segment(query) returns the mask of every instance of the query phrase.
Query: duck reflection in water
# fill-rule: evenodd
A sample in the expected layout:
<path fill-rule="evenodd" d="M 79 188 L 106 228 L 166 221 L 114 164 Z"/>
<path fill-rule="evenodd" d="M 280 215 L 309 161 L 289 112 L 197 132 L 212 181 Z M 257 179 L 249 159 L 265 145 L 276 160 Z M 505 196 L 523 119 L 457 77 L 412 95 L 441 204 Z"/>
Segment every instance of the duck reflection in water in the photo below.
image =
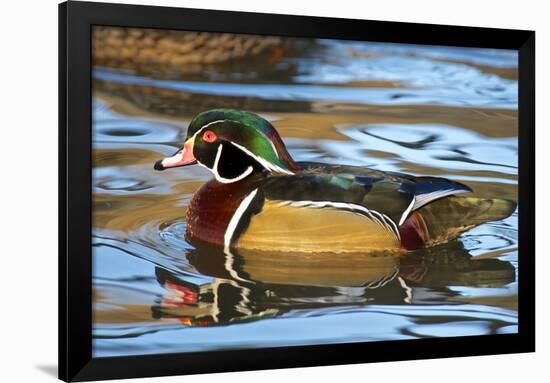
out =
<path fill-rule="evenodd" d="M 508 262 L 493 258 L 476 258 L 471 256 L 459 240 L 445 245 L 403 255 L 393 253 L 343 254 L 333 258 L 325 254 L 264 253 L 242 251 L 229 253 L 213 247 L 199 247 L 189 252 L 187 258 L 199 273 L 213 277 L 214 281 L 204 284 L 194 284 L 161 267 L 156 268 L 157 281 L 165 288 L 166 292 L 160 301 L 152 307 L 153 318 L 176 319 L 186 326 L 202 326 L 225 325 L 282 316 L 291 311 L 319 312 L 339 306 L 421 304 L 440 301 L 443 295 L 448 299 L 458 295 L 448 286 L 500 287 L 515 281 L 514 267 Z"/>

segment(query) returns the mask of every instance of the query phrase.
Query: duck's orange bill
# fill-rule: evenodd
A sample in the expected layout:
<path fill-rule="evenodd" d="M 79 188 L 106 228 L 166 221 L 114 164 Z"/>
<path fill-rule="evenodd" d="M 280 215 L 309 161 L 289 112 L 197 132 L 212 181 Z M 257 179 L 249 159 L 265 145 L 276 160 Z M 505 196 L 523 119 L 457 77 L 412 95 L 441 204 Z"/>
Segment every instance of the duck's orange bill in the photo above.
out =
<path fill-rule="evenodd" d="M 195 164 L 197 161 L 193 154 L 193 149 L 194 141 L 192 137 L 185 143 L 183 148 L 177 151 L 173 156 L 165 158 L 156 162 L 154 166 L 154 170 L 163 170 L 169 168 L 178 167 Z"/>

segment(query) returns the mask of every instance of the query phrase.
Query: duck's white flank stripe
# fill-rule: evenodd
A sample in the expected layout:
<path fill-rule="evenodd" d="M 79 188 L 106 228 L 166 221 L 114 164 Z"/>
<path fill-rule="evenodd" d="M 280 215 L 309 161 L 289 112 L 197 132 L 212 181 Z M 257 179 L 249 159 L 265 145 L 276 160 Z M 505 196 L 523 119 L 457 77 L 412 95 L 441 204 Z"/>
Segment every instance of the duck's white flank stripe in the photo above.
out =
<path fill-rule="evenodd" d="M 231 241 L 238 224 L 244 214 L 248 208 L 251 202 L 257 193 L 258 189 L 255 189 L 245 197 L 236 210 L 231 219 L 225 233 L 224 238 L 224 250 L 226 253 L 230 251 Z"/>
<path fill-rule="evenodd" d="M 373 210 L 369 210 L 371 214 L 380 216 L 378 217 L 379 221 L 380 221 L 387 227 L 391 230 L 398 234 L 396 235 L 400 238 L 399 230 L 397 226 L 393 220 L 386 215 L 377 211 Z"/>
<path fill-rule="evenodd" d="M 404 222 L 407 217 L 412 210 L 416 202 L 416 198 L 413 194 L 413 196 L 412 200 L 407 208 L 403 213 L 401 216 L 399 223 L 399 226 L 401 226 Z"/>
<path fill-rule="evenodd" d="M 363 206 L 350 203 L 326 201 L 315 201 L 305 200 L 303 201 L 281 201 L 277 203 L 280 206 L 307 207 L 318 208 L 335 207 L 333 208 L 343 209 L 355 213 L 365 215 L 372 220 L 377 223 L 385 229 L 387 229 L 395 234 L 400 241 L 400 235 L 398 227 L 391 218 L 386 215 L 373 210 L 369 210 Z"/>
<path fill-rule="evenodd" d="M 210 170 L 214 173 L 216 180 L 222 183 L 230 183 L 238 181 L 250 175 L 253 171 L 253 167 L 249 166 L 242 174 L 234 178 L 229 179 L 222 177 L 219 173 L 218 169 L 218 165 L 220 160 L 222 149 L 223 149 L 222 144 L 219 144 L 213 166 L 214 167 Z M 200 165 L 204 165 L 199 162 Z"/>
<path fill-rule="evenodd" d="M 253 153 L 245 147 L 238 144 L 234 142 L 230 141 L 233 145 L 254 159 L 258 162 L 267 170 L 290 175 L 294 174 L 293 172 L 282 168 L 276 165 L 271 163 L 263 158 Z M 278 156 L 277 152 L 274 153 Z"/>

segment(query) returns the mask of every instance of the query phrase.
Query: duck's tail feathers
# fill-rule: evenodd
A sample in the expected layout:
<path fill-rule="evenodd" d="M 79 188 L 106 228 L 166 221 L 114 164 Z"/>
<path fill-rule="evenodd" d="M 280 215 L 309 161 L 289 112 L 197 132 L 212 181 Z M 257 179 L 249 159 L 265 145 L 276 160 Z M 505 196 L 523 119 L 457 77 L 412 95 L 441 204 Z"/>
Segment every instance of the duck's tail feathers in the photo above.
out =
<path fill-rule="evenodd" d="M 486 222 L 501 220 L 508 217 L 515 211 L 517 204 L 513 201 L 504 199 L 450 196 L 430 203 L 413 212 L 401 226 L 400 231 L 403 246 L 408 249 L 433 246 L 456 238 L 462 233 Z"/>

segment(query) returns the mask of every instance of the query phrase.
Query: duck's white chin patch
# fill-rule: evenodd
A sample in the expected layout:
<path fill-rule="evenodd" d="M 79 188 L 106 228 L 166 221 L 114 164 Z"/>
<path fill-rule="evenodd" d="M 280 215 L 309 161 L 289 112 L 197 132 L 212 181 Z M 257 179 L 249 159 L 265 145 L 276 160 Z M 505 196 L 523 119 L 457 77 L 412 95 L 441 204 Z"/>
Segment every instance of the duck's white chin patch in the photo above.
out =
<path fill-rule="evenodd" d="M 239 181 L 245 178 L 251 174 L 254 170 L 252 166 L 248 166 L 243 173 L 236 177 L 232 178 L 225 178 L 219 174 L 218 167 L 223 147 L 221 143 L 218 147 L 214 163 L 212 168 L 210 168 L 199 161 L 196 161 L 199 165 L 208 169 L 214 174 L 216 180 L 221 183 L 231 183 Z"/>

